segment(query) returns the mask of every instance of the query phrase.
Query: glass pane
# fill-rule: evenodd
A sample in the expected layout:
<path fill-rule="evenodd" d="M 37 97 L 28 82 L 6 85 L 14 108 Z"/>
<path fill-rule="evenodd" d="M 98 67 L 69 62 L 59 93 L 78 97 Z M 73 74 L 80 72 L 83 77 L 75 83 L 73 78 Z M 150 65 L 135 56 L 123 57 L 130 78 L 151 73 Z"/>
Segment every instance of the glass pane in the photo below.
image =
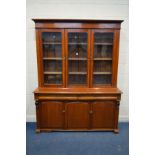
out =
<path fill-rule="evenodd" d="M 68 36 L 68 42 L 71 43 L 87 43 L 87 33 L 81 32 L 74 32 L 76 33 L 72 32 L 74 33 L 69 33 Z"/>
<path fill-rule="evenodd" d="M 112 58 L 112 46 L 108 45 L 110 46 L 102 45 L 95 45 L 94 48 L 94 58 Z"/>
<path fill-rule="evenodd" d="M 113 33 L 97 33 L 99 32 L 95 33 L 94 40 L 94 58 L 112 58 L 112 54 L 113 42 Z"/>
<path fill-rule="evenodd" d="M 94 61 L 94 72 L 98 72 L 102 73 L 103 72 L 107 72 L 111 73 L 112 69 L 112 62 L 110 61 L 105 61 L 99 60 L 97 61 L 98 60 Z"/>
<path fill-rule="evenodd" d="M 97 85 L 97 84 L 100 85 L 102 84 L 107 85 L 111 84 L 111 75 L 94 75 L 94 84 Z"/>
<path fill-rule="evenodd" d="M 84 75 L 69 75 L 69 84 L 72 85 L 78 85 L 76 84 L 81 85 L 85 85 L 86 83 L 86 76 Z"/>
<path fill-rule="evenodd" d="M 113 41 L 113 33 L 109 33 L 103 32 L 105 33 L 99 32 L 95 32 L 94 37 L 94 62 L 93 79 L 93 83 L 96 85 L 111 85 L 112 73 L 112 59 Z"/>
<path fill-rule="evenodd" d="M 44 80 L 45 84 L 61 84 L 62 82 L 62 75 L 44 75 Z"/>
<path fill-rule="evenodd" d="M 44 45 L 43 43 L 43 57 L 51 57 L 55 58 L 56 57 L 60 57 L 61 58 L 62 57 L 62 53 L 61 44 L 59 45 L 51 44 L 47 45 L 49 44 Z"/>
<path fill-rule="evenodd" d="M 73 72 L 77 72 L 78 73 L 82 72 L 86 73 L 87 71 L 87 61 L 82 61 L 76 60 L 78 61 L 72 60 L 69 61 L 69 67 L 68 65 L 69 69 L 69 73 Z"/>
<path fill-rule="evenodd" d="M 86 32 L 70 32 L 72 33 L 68 33 L 68 72 L 69 76 L 68 77 L 68 81 L 69 85 L 86 85 L 87 83 L 87 43 L 88 37 Z"/>
<path fill-rule="evenodd" d="M 45 60 L 44 63 L 44 71 L 47 72 L 62 72 L 62 61 L 52 60 L 48 61 L 50 60 Z"/>
<path fill-rule="evenodd" d="M 43 32 L 42 34 L 42 38 L 43 56 L 43 60 L 44 78 L 44 83 L 47 84 L 62 84 L 62 55 L 61 32 Z"/>
<path fill-rule="evenodd" d="M 61 32 L 43 32 L 42 35 L 42 42 L 45 43 L 61 43 Z"/>
<path fill-rule="evenodd" d="M 70 58 L 87 58 L 87 43 L 86 45 L 82 44 L 78 44 L 74 43 L 76 44 L 69 44 L 68 49 L 69 50 L 68 53 L 69 51 L 68 56 Z"/>
<path fill-rule="evenodd" d="M 68 48 L 68 57 L 71 58 L 87 58 L 87 33 L 69 33 L 68 36 L 68 45 L 69 43 Z"/>
<path fill-rule="evenodd" d="M 103 32 L 105 33 L 99 32 L 95 32 L 95 36 L 94 41 L 96 43 L 113 43 L 113 33 L 109 33 Z"/>

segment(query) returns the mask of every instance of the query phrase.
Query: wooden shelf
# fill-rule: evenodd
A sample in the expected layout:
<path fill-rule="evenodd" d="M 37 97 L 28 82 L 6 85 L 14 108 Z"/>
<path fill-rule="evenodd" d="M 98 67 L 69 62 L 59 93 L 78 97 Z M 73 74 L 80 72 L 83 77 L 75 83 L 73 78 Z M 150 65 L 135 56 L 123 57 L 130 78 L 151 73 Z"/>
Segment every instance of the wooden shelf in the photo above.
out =
<path fill-rule="evenodd" d="M 43 73 L 46 74 L 51 74 L 49 75 L 54 74 L 62 74 L 62 72 L 50 72 L 46 71 L 46 72 Z"/>
<path fill-rule="evenodd" d="M 51 45 L 49 44 L 53 45 L 57 44 L 58 45 L 62 43 L 60 42 L 44 42 L 41 44 L 47 45 Z"/>
<path fill-rule="evenodd" d="M 49 57 L 43 57 L 43 60 L 62 60 L 62 58 L 60 57 L 51 57 L 53 58 Z"/>
<path fill-rule="evenodd" d="M 68 45 L 87 45 L 87 43 L 68 43 Z"/>
<path fill-rule="evenodd" d="M 81 40 L 79 39 L 87 40 L 87 37 L 79 37 L 76 39 Z M 71 39 L 76 40 L 74 37 L 68 37 L 68 39 L 70 39 L 73 40 Z"/>
<path fill-rule="evenodd" d="M 103 43 L 102 42 L 100 43 L 94 43 L 94 45 L 113 45 L 113 43 L 105 43 L 107 42 Z"/>
<path fill-rule="evenodd" d="M 70 75 L 86 75 L 88 73 L 86 72 L 69 72 Z"/>
<path fill-rule="evenodd" d="M 112 72 L 93 72 L 94 75 L 98 75 L 107 74 L 112 74 Z"/>
<path fill-rule="evenodd" d="M 56 84 L 44 83 L 44 85 L 52 86 L 53 85 L 60 85 L 61 86 L 63 84 Z"/>
<path fill-rule="evenodd" d="M 112 58 L 94 58 L 94 60 L 112 60 Z"/>
<path fill-rule="evenodd" d="M 68 60 L 87 60 L 87 58 L 68 58 Z"/>

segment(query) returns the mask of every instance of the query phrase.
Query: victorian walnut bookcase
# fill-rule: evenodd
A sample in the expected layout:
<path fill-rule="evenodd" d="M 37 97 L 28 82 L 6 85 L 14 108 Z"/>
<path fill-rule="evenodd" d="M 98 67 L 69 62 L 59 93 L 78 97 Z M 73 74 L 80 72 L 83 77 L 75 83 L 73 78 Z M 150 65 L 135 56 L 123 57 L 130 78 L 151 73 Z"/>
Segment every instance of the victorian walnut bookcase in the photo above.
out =
<path fill-rule="evenodd" d="M 32 19 L 35 23 L 36 35 L 37 58 L 38 70 L 38 87 L 34 92 L 36 111 L 36 115 L 37 123 L 36 132 L 60 130 L 79 131 L 113 131 L 117 134 L 119 131 L 118 127 L 119 105 L 121 97 L 121 92 L 117 87 L 117 74 L 118 66 L 119 44 L 119 40 L 121 20 L 76 20 L 66 19 L 62 20 L 58 19 Z"/>

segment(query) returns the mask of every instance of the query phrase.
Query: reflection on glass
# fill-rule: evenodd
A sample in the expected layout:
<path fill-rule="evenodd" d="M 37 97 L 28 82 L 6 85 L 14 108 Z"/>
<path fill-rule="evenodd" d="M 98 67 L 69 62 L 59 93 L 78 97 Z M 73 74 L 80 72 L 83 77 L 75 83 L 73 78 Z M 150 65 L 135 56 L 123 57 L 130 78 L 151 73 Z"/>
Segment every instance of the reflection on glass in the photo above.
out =
<path fill-rule="evenodd" d="M 69 84 L 72 85 L 85 85 L 86 83 L 86 76 L 84 75 L 69 75 Z"/>
<path fill-rule="evenodd" d="M 46 57 L 62 57 L 62 52 L 60 51 L 62 51 L 61 47 L 61 43 L 60 45 L 52 45 L 48 44 L 50 45 L 43 45 L 43 56 Z"/>
<path fill-rule="evenodd" d="M 110 61 L 104 61 L 100 60 L 98 61 L 94 61 L 94 72 L 111 72 L 112 70 L 112 62 Z"/>
<path fill-rule="evenodd" d="M 61 33 L 59 32 L 43 32 L 42 35 L 42 42 L 45 43 L 61 43 Z"/>
<path fill-rule="evenodd" d="M 95 45 L 94 48 L 94 58 L 112 58 L 112 46 L 100 45 Z"/>
<path fill-rule="evenodd" d="M 76 61 L 70 60 L 69 63 L 69 72 L 86 72 L 87 70 L 87 61 Z"/>
<path fill-rule="evenodd" d="M 94 84 L 97 85 L 98 83 L 98 85 L 102 84 L 107 85 L 111 84 L 111 75 L 94 75 Z"/>
<path fill-rule="evenodd" d="M 87 56 L 87 45 L 82 45 L 78 44 L 76 45 L 72 44 L 74 45 L 69 45 L 69 49 L 68 47 L 69 53 L 69 58 L 86 58 Z"/>
<path fill-rule="evenodd" d="M 62 75 L 44 75 L 44 83 L 47 84 L 61 84 L 62 82 Z"/>
<path fill-rule="evenodd" d="M 69 33 L 68 36 L 68 42 L 71 43 L 77 43 L 78 44 L 79 43 L 84 44 L 82 43 L 87 43 L 87 33 L 79 32 L 75 33 Z"/>
<path fill-rule="evenodd" d="M 95 32 L 94 41 L 96 43 L 113 43 L 113 33 L 107 33 Z"/>
<path fill-rule="evenodd" d="M 44 63 L 44 69 L 45 73 L 46 71 L 51 72 L 49 71 L 54 72 L 62 72 L 62 61 L 53 60 L 51 61 L 45 60 Z"/>

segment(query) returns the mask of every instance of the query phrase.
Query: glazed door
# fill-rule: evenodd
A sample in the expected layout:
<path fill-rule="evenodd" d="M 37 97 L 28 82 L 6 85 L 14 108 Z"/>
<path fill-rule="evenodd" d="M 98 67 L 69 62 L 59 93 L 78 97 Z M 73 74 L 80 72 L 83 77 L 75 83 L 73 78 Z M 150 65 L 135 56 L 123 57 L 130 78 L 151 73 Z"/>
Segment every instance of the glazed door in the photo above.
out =
<path fill-rule="evenodd" d="M 38 108 L 39 108 L 39 115 L 40 119 L 39 120 L 41 128 L 45 128 L 46 130 L 46 128 L 63 129 L 64 125 L 64 107 L 62 102 L 43 101 L 45 102 L 41 102 L 41 103 Z"/>
<path fill-rule="evenodd" d="M 112 30 L 92 30 L 92 36 L 91 46 L 92 44 L 91 50 L 92 48 L 91 56 L 92 60 L 91 61 L 91 86 L 94 87 L 99 87 L 112 86 L 112 75 L 113 65 L 114 47 L 114 31 Z"/>
<path fill-rule="evenodd" d="M 67 87 L 88 87 L 89 85 L 89 73 L 90 55 L 90 30 L 84 29 L 68 29 L 66 30 L 65 31 L 66 50 L 67 61 L 66 59 L 66 79 Z"/>
<path fill-rule="evenodd" d="M 92 105 L 92 115 L 91 124 L 91 128 L 96 129 L 102 129 L 100 128 L 109 129 L 114 128 L 114 124 L 115 112 L 115 103 L 111 101 L 103 101 L 101 102 L 93 102 Z"/>
<path fill-rule="evenodd" d="M 62 29 L 45 29 L 41 30 L 41 40 L 40 38 L 41 45 L 41 49 L 40 54 L 42 65 L 42 71 L 41 69 L 42 74 L 39 75 L 43 75 L 42 80 L 42 85 L 47 86 L 60 87 L 64 87 L 65 85 L 65 62 L 64 57 L 65 59 L 64 50 L 64 30 Z"/>
<path fill-rule="evenodd" d="M 84 102 L 73 102 L 69 103 L 66 103 L 66 128 L 69 129 L 88 129 L 89 127 L 89 104 Z"/>

